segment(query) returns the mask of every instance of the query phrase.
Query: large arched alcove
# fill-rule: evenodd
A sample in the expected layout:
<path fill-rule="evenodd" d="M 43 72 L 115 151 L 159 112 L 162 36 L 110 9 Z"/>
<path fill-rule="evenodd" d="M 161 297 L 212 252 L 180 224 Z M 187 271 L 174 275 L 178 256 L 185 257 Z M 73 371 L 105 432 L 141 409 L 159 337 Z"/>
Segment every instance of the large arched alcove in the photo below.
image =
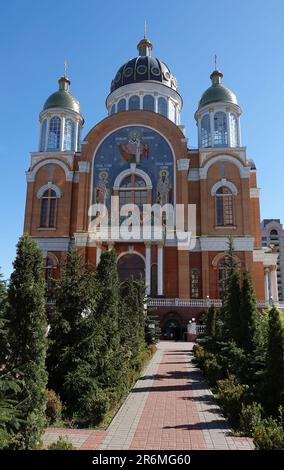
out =
<path fill-rule="evenodd" d="M 122 282 L 126 281 L 127 279 L 131 277 L 135 280 L 145 279 L 145 263 L 143 257 L 138 254 L 134 253 L 126 253 L 118 259 L 117 264 L 118 271 L 120 280 Z"/>

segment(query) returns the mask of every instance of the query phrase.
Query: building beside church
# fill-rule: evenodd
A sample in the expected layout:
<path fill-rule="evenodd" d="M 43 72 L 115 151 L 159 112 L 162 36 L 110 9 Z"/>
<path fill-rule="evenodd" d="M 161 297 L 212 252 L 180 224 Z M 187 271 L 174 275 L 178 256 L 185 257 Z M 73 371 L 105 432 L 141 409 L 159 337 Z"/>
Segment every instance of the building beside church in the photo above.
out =
<path fill-rule="evenodd" d="M 284 230 L 282 225 L 279 219 L 264 219 L 262 222 L 262 247 L 271 247 L 274 252 L 278 253 L 277 264 L 277 275 L 278 295 L 279 301 L 284 301 Z M 269 288 L 269 277 L 267 280 Z"/>
<path fill-rule="evenodd" d="M 103 251 L 113 246 L 117 254 L 118 269 L 122 281 L 130 275 L 144 276 L 151 305 L 156 306 L 165 335 L 172 327 L 185 328 L 189 320 L 205 310 L 210 298 L 219 303 L 226 272 L 225 259 L 229 236 L 233 239 L 236 259 L 241 269 L 251 271 L 259 303 L 268 302 L 270 297 L 278 302 L 277 275 L 277 254 L 272 249 L 262 246 L 259 200 L 255 166 L 241 140 L 241 110 L 235 94 L 222 83 L 223 74 L 215 68 L 210 77 L 211 83 L 198 102 L 195 114 L 198 136 L 198 149 L 189 148 L 181 120 L 183 100 L 179 93 L 176 79 L 166 64 L 152 56 L 152 43 L 144 37 L 138 44 L 138 55 L 121 66 L 115 75 L 106 101 L 107 115 L 101 122 L 95 124 L 82 139 L 84 122 L 79 103 L 70 93 L 70 81 L 66 75 L 59 79 L 59 89 L 47 99 L 40 114 L 39 151 L 32 152 L 30 166 L 27 172 L 27 194 L 24 230 L 37 240 L 45 258 L 47 279 L 60 275 L 60 266 L 66 252 L 72 246 L 79 247 L 87 262 L 97 266 Z M 175 208 L 179 205 L 195 207 L 195 243 L 191 249 L 181 249 L 175 237 L 122 239 L 111 235 L 108 230 L 91 233 L 92 222 L 98 220 L 102 214 L 91 209 L 94 204 L 103 204 L 109 211 L 109 218 L 117 215 L 120 208 L 132 202 L 140 209 L 146 204 L 171 205 Z M 112 197 L 118 201 L 114 209 L 111 203 Z M 127 218 L 125 214 L 117 219 L 122 223 Z"/>

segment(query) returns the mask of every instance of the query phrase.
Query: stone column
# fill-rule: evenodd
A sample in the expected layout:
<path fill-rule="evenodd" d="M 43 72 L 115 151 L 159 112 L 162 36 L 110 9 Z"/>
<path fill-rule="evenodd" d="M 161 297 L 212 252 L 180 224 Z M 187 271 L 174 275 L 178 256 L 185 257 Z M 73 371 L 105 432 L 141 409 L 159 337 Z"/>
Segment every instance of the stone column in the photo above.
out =
<path fill-rule="evenodd" d="M 274 302 L 278 302 L 278 294 L 277 277 L 277 273 L 276 266 L 272 266 L 270 269 L 270 277 L 271 295 Z"/>
<path fill-rule="evenodd" d="M 145 277 L 146 291 L 147 295 L 150 295 L 151 293 L 151 244 L 149 243 L 145 243 L 145 260 L 146 258 L 145 267 Z"/>
<path fill-rule="evenodd" d="M 269 302 L 270 296 L 270 277 L 269 268 L 265 268 L 264 270 L 264 274 L 265 292 L 265 302 Z"/>
<path fill-rule="evenodd" d="M 158 295 L 163 295 L 163 243 L 159 243 L 158 246 Z"/>
<path fill-rule="evenodd" d="M 96 266 L 98 266 L 98 264 L 99 264 L 102 251 L 101 245 L 102 244 L 98 243 L 96 245 Z"/>

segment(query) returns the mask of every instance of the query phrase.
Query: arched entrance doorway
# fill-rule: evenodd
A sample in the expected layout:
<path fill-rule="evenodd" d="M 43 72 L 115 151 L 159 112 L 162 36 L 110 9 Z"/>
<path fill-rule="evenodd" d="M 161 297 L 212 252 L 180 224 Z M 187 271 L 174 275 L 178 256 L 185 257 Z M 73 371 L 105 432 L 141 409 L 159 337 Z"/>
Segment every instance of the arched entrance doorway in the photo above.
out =
<path fill-rule="evenodd" d="M 162 329 L 162 333 L 163 339 L 168 340 L 177 340 L 181 339 L 181 335 L 182 331 L 180 321 L 176 318 L 170 318 L 165 321 L 165 322 Z"/>
<path fill-rule="evenodd" d="M 145 277 L 145 266 L 144 259 L 139 255 L 135 253 L 127 253 L 119 258 L 117 264 L 118 271 L 120 280 L 121 283 L 125 281 L 132 276 L 136 280 L 140 280 L 142 277 L 143 281 Z"/>

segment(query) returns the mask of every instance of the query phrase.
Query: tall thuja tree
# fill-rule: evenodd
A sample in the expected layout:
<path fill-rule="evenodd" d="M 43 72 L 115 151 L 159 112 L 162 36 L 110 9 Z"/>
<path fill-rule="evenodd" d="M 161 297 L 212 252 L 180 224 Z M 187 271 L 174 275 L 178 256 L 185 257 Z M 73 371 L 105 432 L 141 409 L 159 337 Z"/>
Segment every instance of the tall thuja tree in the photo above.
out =
<path fill-rule="evenodd" d="M 274 305 L 269 313 L 268 340 L 267 359 L 264 377 L 264 387 L 263 400 L 267 413 L 277 416 L 279 406 L 284 404 L 284 338 L 283 315 Z"/>
<path fill-rule="evenodd" d="M 6 283 L 3 279 L 2 273 L 0 271 L 0 367 L 5 364 L 5 360 L 7 353 L 7 314 L 6 316 L 7 310 L 7 299 L 8 301 L 7 292 L 7 288 Z"/>
<path fill-rule="evenodd" d="M 225 264 L 224 268 L 226 273 L 226 279 L 222 297 L 223 303 L 221 311 L 223 319 L 223 333 L 224 339 L 233 339 L 238 345 L 239 341 L 240 315 L 239 317 L 240 303 L 240 274 L 235 255 L 235 253 L 232 236 L 230 237 L 228 243 L 228 247 L 225 258 Z"/>
<path fill-rule="evenodd" d="M 119 327 L 119 304 L 120 300 L 119 289 L 119 280 L 116 261 L 116 256 L 114 250 L 108 250 L 103 253 L 96 270 L 97 278 L 97 287 L 100 293 L 94 314 L 99 333 L 98 341 L 99 353 L 99 359 L 97 365 L 97 372 L 99 384 L 104 390 L 115 388 L 118 395 L 124 393 L 127 382 L 127 378 L 124 372 L 126 365 L 121 342 L 121 333 Z"/>
<path fill-rule="evenodd" d="M 128 348 L 132 359 L 135 359 L 145 346 L 144 330 L 145 322 L 144 302 L 145 300 L 145 285 L 143 281 L 136 281 L 132 278 L 128 278 L 120 287 L 120 296 L 119 325 L 119 329 L 121 337 L 121 343 L 124 348 Z"/>
<path fill-rule="evenodd" d="M 243 282 L 241 291 L 240 314 L 240 333 L 239 342 L 241 347 L 248 353 L 253 353 L 257 347 L 258 327 L 258 319 L 259 313 L 257 309 L 255 293 L 251 275 L 248 271 L 243 274 Z"/>
<path fill-rule="evenodd" d="M 49 387 L 55 390 L 65 400 L 71 398 L 66 396 L 66 391 L 64 387 L 64 383 L 67 375 L 73 372 L 77 368 L 78 354 L 78 347 L 85 333 L 84 319 L 88 308 L 94 296 L 92 281 L 92 275 L 88 270 L 84 258 L 76 248 L 67 253 L 60 278 L 54 283 L 54 292 L 55 306 L 54 311 L 51 317 L 51 328 L 49 334 L 49 348 L 47 362 L 49 377 Z"/>
<path fill-rule="evenodd" d="M 47 375 L 45 364 L 47 344 L 46 336 L 47 330 L 47 322 L 45 312 L 45 284 L 42 254 L 36 242 L 31 239 L 28 235 L 24 234 L 18 242 L 16 258 L 13 264 L 14 270 L 11 276 L 8 291 L 8 311 L 9 329 L 8 334 L 9 350 L 9 362 L 6 366 L 11 370 L 16 371 L 18 379 L 22 382 L 22 387 L 15 395 L 15 399 L 21 407 L 24 422 L 19 426 L 19 437 L 17 443 L 18 448 L 32 449 L 40 443 L 42 434 L 46 423 L 45 414 L 47 397 L 46 393 Z"/>
<path fill-rule="evenodd" d="M 8 353 L 8 332 L 7 311 L 7 289 L 5 281 L 3 281 L 1 272 L 0 274 L 0 449 L 8 448 L 12 445 L 19 426 L 19 419 L 21 415 L 18 405 L 15 399 L 15 394 L 19 392 L 20 390 L 19 382 L 15 379 L 15 373 L 7 368 Z"/>
<path fill-rule="evenodd" d="M 213 337 L 215 337 L 216 333 L 216 326 L 217 312 L 215 306 L 212 304 L 211 304 L 208 310 L 208 312 L 206 318 L 206 335 Z"/>

